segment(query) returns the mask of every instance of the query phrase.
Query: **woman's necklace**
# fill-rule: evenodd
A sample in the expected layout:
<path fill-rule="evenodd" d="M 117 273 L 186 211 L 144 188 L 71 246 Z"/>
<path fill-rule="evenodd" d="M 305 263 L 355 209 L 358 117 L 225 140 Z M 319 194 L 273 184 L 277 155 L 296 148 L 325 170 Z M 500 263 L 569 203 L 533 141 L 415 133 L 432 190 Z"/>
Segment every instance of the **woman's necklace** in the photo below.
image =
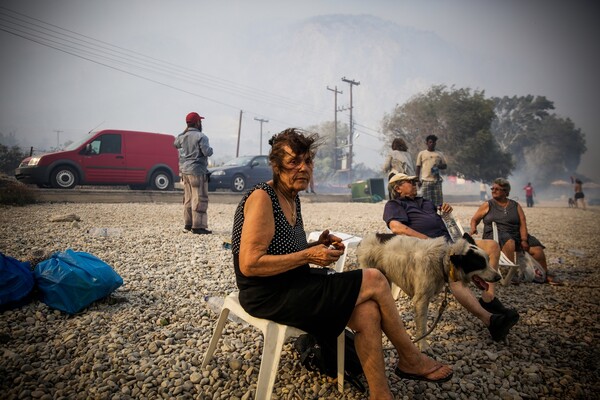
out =
<path fill-rule="evenodd" d="M 288 201 L 290 208 L 292 212 L 292 221 L 291 225 L 294 226 L 296 225 L 296 208 L 294 200 L 290 200 L 286 198 L 287 202 Z"/>
<path fill-rule="evenodd" d="M 295 204 L 294 199 L 288 199 L 284 194 L 280 192 L 281 198 L 282 196 L 285 200 L 290 209 L 291 213 L 291 225 L 294 226 L 296 225 L 296 208 Z"/>
<path fill-rule="evenodd" d="M 507 207 L 508 207 L 510 203 L 507 198 L 505 205 L 503 205 L 499 202 L 496 200 L 497 203 L 503 210 L 504 215 L 507 215 L 508 213 Z"/>

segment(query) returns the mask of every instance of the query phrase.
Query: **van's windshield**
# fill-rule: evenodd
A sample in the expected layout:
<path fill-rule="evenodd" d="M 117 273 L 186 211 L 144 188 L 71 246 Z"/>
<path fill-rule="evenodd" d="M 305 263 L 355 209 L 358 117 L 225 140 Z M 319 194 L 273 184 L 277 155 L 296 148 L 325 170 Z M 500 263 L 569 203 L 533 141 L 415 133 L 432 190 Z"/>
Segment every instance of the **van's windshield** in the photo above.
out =
<path fill-rule="evenodd" d="M 82 144 L 90 139 L 91 135 L 91 134 L 83 138 L 72 143 L 66 147 L 65 148 L 64 150 L 67 151 L 74 150 L 81 146 Z"/>

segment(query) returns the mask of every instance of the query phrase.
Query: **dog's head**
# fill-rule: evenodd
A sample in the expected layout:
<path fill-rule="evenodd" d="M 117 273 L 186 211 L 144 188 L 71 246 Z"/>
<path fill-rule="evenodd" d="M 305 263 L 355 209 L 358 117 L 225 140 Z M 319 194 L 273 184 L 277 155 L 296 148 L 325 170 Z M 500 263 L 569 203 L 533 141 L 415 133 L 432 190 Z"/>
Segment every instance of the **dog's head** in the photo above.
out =
<path fill-rule="evenodd" d="M 489 266 L 489 256 L 481 249 L 475 245 L 475 242 L 471 236 L 465 233 L 462 239 L 451 245 L 450 256 L 449 258 L 455 269 L 454 275 L 456 279 L 467 283 L 471 281 L 478 287 L 483 290 L 487 290 L 489 283 L 497 282 L 501 279 L 501 275 Z"/>

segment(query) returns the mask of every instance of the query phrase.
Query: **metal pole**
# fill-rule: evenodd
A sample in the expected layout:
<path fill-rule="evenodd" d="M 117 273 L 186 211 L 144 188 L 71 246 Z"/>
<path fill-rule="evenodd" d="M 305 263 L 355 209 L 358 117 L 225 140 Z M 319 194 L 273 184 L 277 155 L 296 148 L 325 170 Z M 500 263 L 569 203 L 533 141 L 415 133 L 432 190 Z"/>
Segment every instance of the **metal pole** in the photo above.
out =
<path fill-rule="evenodd" d="M 332 166 L 334 173 L 337 169 L 337 114 L 338 110 L 337 105 L 337 93 L 342 94 L 343 92 L 337 90 L 337 84 L 333 90 L 327 86 L 327 90 L 334 91 L 334 132 Z"/>
<path fill-rule="evenodd" d="M 356 81 L 347 79 L 343 76 L 342 81 L 350 84 L 350 131 L 348 144 L 349 148 L 348 159 L 348 169 L 352 172 L 352 164 L 353 142 L 354 125 L 353 120 L 353 96 L 352 89 L 354 85 L 358 85 L 361 83 Z"/>
<path fill-rule="evenodd" d="M 262 137 L 263 127 L 263 123 L 268 123 L 269 121 L 265 119 L 260 119 L 255 117 L 254 120 L 261 122 L 260 123 L 260 140 L 259 144 L 260 146 L 260 150 L 259 155 L 262 155 Z"/>
<path fill-rule="evenodd" d="M 244 111 L 240 110 L 239 120 L 238 129 L 237 145 L 236 152 L 236 158 L 239 157 L 239 148 L 240 142 L 241 130 L 242 116 L 243 112 Z"/>
<path fill-rule="evenodd" d="M 60 133 L 64 131 L 61 130 L 54 130 L 55 133 L 56 131 L 57 137 L 57 147 L 55 148 L 59 149 L 60 145 Z"/>

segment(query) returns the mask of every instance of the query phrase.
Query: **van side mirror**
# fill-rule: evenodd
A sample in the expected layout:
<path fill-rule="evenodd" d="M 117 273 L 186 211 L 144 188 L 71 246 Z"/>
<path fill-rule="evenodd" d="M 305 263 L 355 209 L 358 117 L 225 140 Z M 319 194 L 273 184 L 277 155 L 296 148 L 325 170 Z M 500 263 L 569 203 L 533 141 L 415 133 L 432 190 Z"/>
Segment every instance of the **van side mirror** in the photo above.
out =
<path fill-rule="evenodd" d="M 91 155 L 96 154 L 91 145 L 91 143 L 88 143 L 85 147 L 84 151 L 82 152 L 86 155 Z"/>
<path fill-rule="evenodd" d="M 259 165 L 259 162 L 257 161 L 253 161 L 251 164 L 251 168 L 255 168 L 254 167 Z"/>

